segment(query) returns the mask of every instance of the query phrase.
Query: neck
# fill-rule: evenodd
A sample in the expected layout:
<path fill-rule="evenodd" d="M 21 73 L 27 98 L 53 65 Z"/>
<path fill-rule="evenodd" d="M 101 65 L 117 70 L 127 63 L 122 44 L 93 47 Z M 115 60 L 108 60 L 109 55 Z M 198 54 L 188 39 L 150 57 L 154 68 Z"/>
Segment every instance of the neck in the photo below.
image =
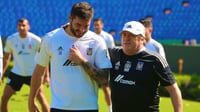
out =
<path fill-rule="evenodd" d="M 101 32 L 102 31 L 96 31 L 95 33 L 99 35 Z"/>
<path fill-rule="evenodd" d="M 20 38 L 26 38 L 27 36 L 27 34 L 19 34 Z"/>
<path fill-rule="evenodd" d="M 140 46 L 136 48 L 131 50 L 127 50 L 123 49 L 123 51 L 126 55 L 131 56 L 135 55 L 141 50 L 145 47 L 144 46 Z"/>
<path fill-rule="evenodd" d="M 67 25 L 63 27 L 66 33 L 71 36 L 74 37 L 76 37 L 73 32 L 70 28 L 70 27 L 71 26 Z"/>
<path fill-rule="evenodd" d="M 147 42 L 151 40 L 152 38 L 150 35 L 146 40 Z"/>
<path fill-rule="evenodd" d="M 71 31 L 69 27 L 69 25 L 67 25 L 63 27 L 66 33 L 70 35 L 70 36 L 74 36 Z"/>

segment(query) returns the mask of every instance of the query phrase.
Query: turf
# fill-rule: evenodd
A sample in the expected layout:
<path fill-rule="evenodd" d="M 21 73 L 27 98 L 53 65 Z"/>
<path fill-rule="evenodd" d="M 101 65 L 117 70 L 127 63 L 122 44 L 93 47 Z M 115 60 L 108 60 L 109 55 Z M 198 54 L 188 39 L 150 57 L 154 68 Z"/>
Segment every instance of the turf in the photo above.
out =
<path fill-rule="evenodd" d="M 9 102 L 9 111 L 12 112 L 28 112 L 28 103 L 27 105 L 28 100 L 29 90 L 29 86 L 24 85 L 20 92 L 18 92 L 14 95 L 11 98 Z M 184 112 L 200 112 L 200 102 L 192 101 L 188 100 L 184 100 L 183 104 L 184 108 Z M 162 112 L 173 112 L 172 104 L 171 103 L 170 98 L 166 97 L 161 97 L 160 107 L 161 111 Z M 107 112 L 107 106 L 104 99 L 104 95 L 101 89 L 99 91 L 99 104 L 100 112 Z M 50 102 L 50 89 L 45 87 L 44 85 L 45 94 L 47 98 L 48 102 Z M 0 94 L 1 96 L 5 85 L 5 84 L 1 85 L 0 86 Z"/>

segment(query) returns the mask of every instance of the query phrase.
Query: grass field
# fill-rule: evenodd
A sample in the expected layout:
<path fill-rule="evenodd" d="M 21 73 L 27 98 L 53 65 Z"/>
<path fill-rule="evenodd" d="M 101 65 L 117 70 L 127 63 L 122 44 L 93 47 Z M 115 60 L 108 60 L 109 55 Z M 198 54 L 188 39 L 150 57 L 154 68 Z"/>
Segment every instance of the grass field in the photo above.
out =
<path fill-rule="evenodd" d="M 9 111 L 12 112 L 28 112 L 28 106 L 27 104 L 29 92 L 29 87 L 25 85 L 24 85 L 20 92 L 18 92 L 14 95 L 12 97 L 9 102 Z M 183 104 L 184 106 L 184 112 L 200 112 L 200 102 L 191 101 L 187 100 L 184 100 Z M 173 112 L 172 104 L 171 103 L 170 98 L 166 97 L 161 97 L 160 107 L 161 111 L 159 112 Z M 104 95 L 100 88 L 99 93 L 99 102 L 100 112 L 107 112 L 107 107 L 104 99 Z M 44 86 L 45 94 L 47 98 L 47 99 L 50 103 L 50 90 Z M 3 84 L 4 85 L 0 85 L 0 96 L 1 96 L 5 85 Z"/>

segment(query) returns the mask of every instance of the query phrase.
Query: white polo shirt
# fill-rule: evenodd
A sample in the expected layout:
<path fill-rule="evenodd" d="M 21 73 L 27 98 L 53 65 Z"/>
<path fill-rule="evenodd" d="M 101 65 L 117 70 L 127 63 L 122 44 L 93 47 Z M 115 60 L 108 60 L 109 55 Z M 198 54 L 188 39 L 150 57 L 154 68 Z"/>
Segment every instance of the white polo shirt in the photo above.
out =
<path fill-rule="evenodd" d="M 102 32 L 99 34 L 105 41 L 108 48 L 112 48 L 115 47 L 115 43 L 113 38 L 112 35 L 111 35 L 108 33 L 104 31 L 100 31 Z"/>
<path fill-rule="evenodd" d="M 54 108 L 66 110 L 83 110 L 98 109 L 98 86 L 94 80 L 90 78 L 81 66 L 74 65 L 69 59 L 68 61 L 69 49 L 75 44 L 86 59 L 97 68 L 111 68 L 111 63 L 109 57 L 107 53 L 107 48 L 105 44 L 101 38 L 100 40 L 94 32 L 88 31 L 83 37 L 79 38 L 72 37 L 65 32 L 63 28 L 59 28 L 47 34 L 43 39 L 41 46 L 40 52 L 37 54 L 36 59 L 37 63 L 43 66 L 47 66 L 50 61 L 51 65 L 51 94 L 52 92 L 51 108 Z"/>
<path fill-rule="evenodd" d="M 20 39 L 19 34 L 18 32 L 12 35 L 7 38 L 5 48 L 4 46 L 4 51 L 8 53 L 12 53 L 14 62 L 13 68 L 11 70 L 12 72 L 17 74 L 21 76 L 31 76 L 35 67 L 36 64 L 34 60 L 35 55 L 38 50 L 39 49 L 41 40 L 40 37 L 39 37 L 32 33 L 28 32 L 28 34 L 26 38 L 21 38 Z"/>
<path fill-rule="evenodd" d="M 153 39 L 152 39 L 147 42 L 146 43 L 145 47 L 150 50 L 158 53 L 165 58 L 166 58 L 164 49 L 162 45 L 160 43 Z"/>

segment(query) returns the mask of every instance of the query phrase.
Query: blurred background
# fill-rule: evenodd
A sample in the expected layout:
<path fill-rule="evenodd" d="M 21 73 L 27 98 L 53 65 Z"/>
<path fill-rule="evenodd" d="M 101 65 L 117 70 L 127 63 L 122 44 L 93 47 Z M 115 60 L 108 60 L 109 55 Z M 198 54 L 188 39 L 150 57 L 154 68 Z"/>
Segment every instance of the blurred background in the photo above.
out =
<path fill-rule="evenodd" d="M 152 37 L 156 40 L 162 43 L 165 49 L 167 59 L 173 71 L 177 73 L 179 72 L 181 73 L 200 74 L 199 61 L 200 53 L 200 49 L 199 45 L 200 41 L 200 0 L 85 0 L 93 6 L 95 11 L 94 18 L 99 17 L 103 19 L 104 23 L 104 30 L 108 32 L 111 30 L 115 31 L 114 39 L 117 45 L 120 45 L 120 35 L 119 33 L 126 22 L 134 20 L 139 20 L 147 17 L 152 20 L 153 24 L 153 33 Z M 17 20 L 22 17 L 28 18 L 32 27 L 30 31 L 42 37 L 44 35 L 48 32 L 54 29 L 59 27 L 68 22 L 68 17 L 71 8 L 74 3 L 82 1 L 83 0 L 0 0 L 0 30 L 3 42 L 8 36 L 17 31 L 16 24 Z M 183 70 L 179 71 L 179 66 L 183 66 Z M 90 28 L 93 32 L 93 21 Z M 187 43 L 187 46 L 184 44 Z"/>
<path fill-rule="evenodd" d="M 198 44 L 200 41 L 200 0 L 84 0 L 91 4 L 95 8 L 95 13 L 94 17 L 101 17 L 104 21 L 105 26 L 104 30 L 108 32 L 111 30 L 117 31 L 117 35 L 114 38 L 117 44 L 120 40 L 120 36 L 119 33 L 122 28 L 124 23 L 128 21 L 135 20 L 139 20 L 143 18 L 148 17 L 152 19 L 153 23 L 153 38 L 159 41 L 164 44 L 183 44 L 184 40 L 188 40 L 190 44 Z M 16 32 L 16 22 L 18 18 L 24 17 L 29 19 L 31 26 L 31 32 L 32 32 L 40 36 L 42 36 L 46 33 L 64 24 L 68 21 L 68 15 L 70 11 L 71 6 L 76 2 L 83 1 L 81 0 L 0 0 L 0 16 L 1 36 L 6 37 L 15 32 Z M 92 24 L 90 29 L 93 30 Z"/>

